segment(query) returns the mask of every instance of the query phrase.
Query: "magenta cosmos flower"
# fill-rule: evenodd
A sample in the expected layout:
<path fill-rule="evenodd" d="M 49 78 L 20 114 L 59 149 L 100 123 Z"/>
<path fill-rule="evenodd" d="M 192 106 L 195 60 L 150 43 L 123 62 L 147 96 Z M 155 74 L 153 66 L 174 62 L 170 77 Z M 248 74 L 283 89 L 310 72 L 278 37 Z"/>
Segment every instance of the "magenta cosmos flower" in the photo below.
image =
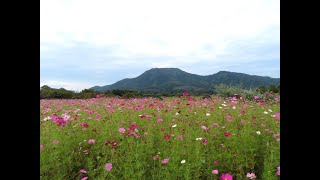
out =
<path fill-rule="evenodd" d="M 89 177 L 84 177 L 80 180 L 87 180 L 88 178 Z"/>
<path fill-rule="evenodd" d="M 169 158 L 165 158 L 167 159 L 164 159 L 160 162 L 163 164 L 167 164 L 169 162 Z"/>
<path fill-rule="evenodd" d="M 222 174 L 220 178 L 220 180 L 232 180 L 232 175 L 231 175 L 227 173 L 226 174 Z"/>
<path fill-rule="evenodd" d="M 280 176 L 280 167 L 281 166 L 277 167 L 277 175 Z"/>
<path fill-rule="evenodd" d="M 202 144 L 206 145 L 207 144 L 207 140 L 204 138 L 202 138 Z"/>
<path fill-rule="evenodd" d="M 88 141 L 89 144 L 94 144 L 95 142 L 95 140 L 93 139 L 91 139 L 89 140 Z"/>
<path fill-rule="evenodd" d="M 165 141 L 166 140 L 170 139 L 170 134 L 169 136 L 168 134 L 164 136 Z"/>
<path fill-rule="evenodd" d="M 181 135 L 179 135 L 178 138 L 179 140 L 183 140 L 183 136 Z"/>
<path fill-rule="evenodd" d="M 120 128 L 119 127 L 118 132 L 123 133 L 126 131 L 125 128 Z"/>
<path fill-rule="evenodd" d="M 110 171 L 112 168 L 112 164 L 110 163 L 108 163 L 105 165 L 105 169 L 108 171 Z"/>
<path fill-rule="evenodd" d="M 213 169 L 212 174 L 218 174 L 218 170 L 214 170 Z"/>

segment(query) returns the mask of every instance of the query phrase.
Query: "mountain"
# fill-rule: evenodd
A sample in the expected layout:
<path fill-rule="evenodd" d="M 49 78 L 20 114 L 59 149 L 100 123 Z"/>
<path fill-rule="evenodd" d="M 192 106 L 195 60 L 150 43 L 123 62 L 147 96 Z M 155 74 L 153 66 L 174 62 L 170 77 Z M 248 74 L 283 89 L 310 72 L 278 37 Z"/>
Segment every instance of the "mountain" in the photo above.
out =
<path fill-rule="evenodd" d="M 211 90 L 214 85 L 222 84 L 229 85 L 239 85 L 246 88 L 253 88 L 258 87 L 262 85 L 268 86 L 272 84 L 276 85 L 280 85 L 280 78 L 273 78 L 261 76 L 251 75 L 246 74 L 242 73 L 238 73 L 225 71 L 221 71 L 215 74 L 204 76 L 189 73 L 181 70 L 177 68 L 153 68 L 148 70 L 139 76 L 135 78 L 127 78 L 119 81 L 111 85 L 101 86 L 96 86 L 89 88 L 98 91 L 104 91 L 116 89 L 138 90 L 149 91 L 170 91 L 178 89 L 193 91 L 200 91 Z"/>

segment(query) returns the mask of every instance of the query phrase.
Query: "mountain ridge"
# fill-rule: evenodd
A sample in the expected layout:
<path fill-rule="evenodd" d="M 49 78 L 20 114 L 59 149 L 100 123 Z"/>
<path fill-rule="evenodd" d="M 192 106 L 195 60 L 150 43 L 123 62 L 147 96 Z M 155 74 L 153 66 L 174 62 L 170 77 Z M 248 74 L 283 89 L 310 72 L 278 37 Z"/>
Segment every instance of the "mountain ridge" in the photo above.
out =
<path fill-rule="evenodd" d="M 268 86 L 272 84 L 276 85 L 280 85 L 280 78 L 273 78 L 266 76 L 251 75 L 243 73 L 234 72 L 226 71 L 220 71 L 214 74 L 208 75 L 200 75 L 189 73 L 178 68 L 153 68 L 144 72 L 138 76 L 134 78 L 127 78 L 120 80 L 115 83 L 110 85 L 100 86 L 94 86 L 90 88 L 99 91 L 104 91 L 116 89 L 136 90 L 151 91 L 170 91 L 178 89 L 184 90 L 195 91 L 200 91 L 213 89 L 214 85 L 222 84 L 229 85 L 237 85 L 241 86 L 245 88 L 255 88 L 263 85 Z"/>

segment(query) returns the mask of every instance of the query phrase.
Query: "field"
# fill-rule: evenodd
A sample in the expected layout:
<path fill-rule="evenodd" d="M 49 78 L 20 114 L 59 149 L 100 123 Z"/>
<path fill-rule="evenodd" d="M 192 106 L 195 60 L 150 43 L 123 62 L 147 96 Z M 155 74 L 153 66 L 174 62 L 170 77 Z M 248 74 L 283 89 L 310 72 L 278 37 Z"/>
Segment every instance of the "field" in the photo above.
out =
<path fill-rule="evenodd" d="M 233 97 L 223 99 L 215 96 L 205 99 L 197 97 L 191 97 L 186 94 L 180 97 L 160 99 L 152 98 L 135 99 L 105 98 L 95 98 L 84 100 L 40 100 L 40 179 L 140 179 L 221 179 L 225 180 L 258 179 L 272 180 L 280 178 L 280 105 L 279 98 L 257 97 L 253 100 L 249 100 Z"/>

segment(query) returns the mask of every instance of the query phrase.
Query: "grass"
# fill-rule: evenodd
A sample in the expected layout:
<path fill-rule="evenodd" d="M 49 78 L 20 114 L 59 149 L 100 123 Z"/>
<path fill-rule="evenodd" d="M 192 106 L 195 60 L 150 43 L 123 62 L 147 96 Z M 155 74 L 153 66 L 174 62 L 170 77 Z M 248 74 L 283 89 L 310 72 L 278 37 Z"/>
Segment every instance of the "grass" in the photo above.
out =
<path fill-rule="evenodd" d="M 167 98 L 160 100 L 154 98 L 130 99 L 106 98 L 82 100 L 41 100 L 40 129 L 40 142 L 43 147 L 40 158 L 40 179 L 80 179 L 84 177 L 91 179 L 219 179 L 221 174 L 228 173 L 232 175 L 234 179 L 248 179 L 245 174 L 253 172 L 260 179 L 278 179 L 277 168 L 280 164 L 280 142 L 273 136 L 280 133 L 280 117 L 273 115 L 280 111 L 279 101 L 269 100 L 259 104 L 256 100 L 250 100 L 213 97 L 209 99 L 202 99 L 195 97 L 182 97 L 180 98 Z M 64 125 L 59 126 L 54 120 L 54 113 L 59 117 L 69 115 Z M 109 172 L 105 168 L 106 163 L 112 163 L 113 167 Z M 206 144 L 195 138 L 204 138 L 208 140 Z M 122 127 L 126 129 L 126 133 L 121 133 L 117 130 Z M 161 163 L 164 158 L 170 158 L 166 165 Z M 211 174 L 214 169 L 219 170 L 219 175 Z M 88 139 L 94 139 L 95 143 L 89 144 Z M 229 137 L 225 137 L 225 132 L 232 133 Z M 79 173 L 82 168 L 88 173 Z M 133 125 L 137 125 L 135 129 L 128 129 Z M 162 123 L 158 123 L 158 119 L 163 119 Z M 207 131 L 200 127 L 205 125 Z M 90 127 L 85 128 L 84 122 Z M 165 140 L 166 135 L 171 138 Z M 184 139 L 179 139 L 180 134 Z M 212 124 L 217 123 L 218 127 Z M 186 161 L 183 165 L 182 160 Z"/>

